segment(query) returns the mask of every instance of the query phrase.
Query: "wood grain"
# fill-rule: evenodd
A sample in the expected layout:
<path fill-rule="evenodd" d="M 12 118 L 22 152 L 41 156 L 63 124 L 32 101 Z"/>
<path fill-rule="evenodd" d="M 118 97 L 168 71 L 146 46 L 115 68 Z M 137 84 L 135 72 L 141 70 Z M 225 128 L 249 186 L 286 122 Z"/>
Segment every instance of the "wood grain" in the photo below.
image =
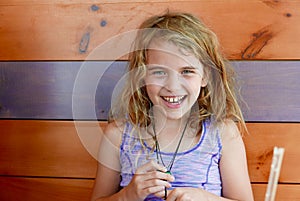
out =
<path fill-rule="evenodd" d="M 300 185 L 283 184 L 279 184 L 277 188 L 277 190 L 275 200 L 278 201 L 291 201 L 291 200 L 295 201 L 299 201 L 300 199 Z M 267 189 L 267 185 L 265 184 L 252 184 L 252 187 L 255 201 L 264 201 L 266 189 Z"/>
<path fill-rule="evenodd" d="M 83 179 L 43 178 L 32 178 L 10 177 L 0 177 L 0 200 L 4 200 L 7 201 L 11 200 L 18 201 L 38 201 L 42 200 L 47 201 L 86 201 L 90 200 L 90 196 L 94 180 L 87 179 Z M 279 184 L 278 186 L 276 200 L 285 201 L 300 201 L 300 185 Z M 254 192 L 254 197 L 256 201 L 264 201 L 264 196 L 266 189 L 266 184 L 251 184 Z"/>
<path fill-rule="evenodd" d="M 111 61 L 91 62 L 36 62 L 0 62 L 0 118 L 35 119 L 82 119 L 91 120 L 95 119 L 106 120 L 107 118 L 111 103 L 113 91 L 121 90 L 117 85 L 122 87 L 122 84 L 118 83 L 125 75 L 125 68 L 128 62 L 115 62 Z M 300 122 L 300 107 L 298 107 L 300 100 L 300 72 L 300 61 L 233 61 L 232 63 L 236 71 L 241 86 L 241 94 L 244 100 L 241 105 L 246 121 L 265 122 Z"/>
<path fill-rule="evenodd" d="M 90 200 L 94 180 L 86 179 L 80 179 L 48 178 L 33 178 L 11 177 L 0 177 L 0 200 L 7 201 L 38 201 L 42 200 L 47 201 L 86 201 Z"/>
<path fill-rule="evenodd" d="M 106 119 L 110 105 L 111 94 L 116 83 L 122 75 L 125 68 L 126 62 L 121 62 L 113 63 L 111 69 L 107 69 L 111 62 L 19 62 L 0 62 L 0 116 L 3 118 L 24 118 L 47 119 L 73 119 L 73 113 L 78 112 L 72 110 L 72 104 L 73 98 L 77 97 L 79 103 L 86 105 L 75 118 L 84 119 L 92 119 L 94 113 L 98 114 L 97 119 Z M 76 83 L 79 88 L 73 93 L 73 89 Z M 84 79 L 77 80 L 77 75 L 81 75 Z M 94 106 L 91 110 L 87 110 L 87 106 Z M 100 81 L 101 75 L 105 70 L 105 74 Z"/>
<path fill-rule="evenodd" d="M 137 28 L 142 21 L 153 14 L 161 14 L 167 10 L 191 12 L 199 17 L 216 32 L 225 53 L 231 59 L 299 59 L 300 31 L 300 16 L 297 15 L 300 2 L 296 1 L 261 1 L 257 0 L 251 1 L 184 1 L 172 0 L 139 1 L 117 0 L 98 3 L 93 1 L 73 0 L 64 1 L 60 0 L 51 1 L 23 0 L 17 0 L 11 1 L 5 0 L 0 2 L 0 14 L 1 18 L 0 25 L 0 60 L 80 60 L 91 59 L 91 55 L 96 48 L 103 45 L 105 41 L 126 32 Z M 92 59 L 108 60 L 123 59 L 115 56 L 115 50 L 121 48 L 127 51 L 132 38 L 120 46 L 119 36 L 110 48 L 105 48 L 101 55 L 93 55 Z"/>
<path fill-rule="evenodd" d="M 106 122 L 77 121 L 75 125 L 73 121 L 54 121 L 20 120 L 0 120 L 1 137 L 0 144 L 0 175 L 38 176 L 57 177 L 95 178 L 97 161 L 93 158 L 96 158 L 101 132 L 105 126 Z M 269 173 L 273 147 L 278 146 L 286 148 L 286 149 L 279 181 L 286 183 L 300 183 L 300 175 L 298 174 L 300 163 L 300 148 L 298 144 L 300 124 L 278 123 L 248 123 L 250 135 L 244 137 L 248 157 L 249 171 L 252 182 L 267 182 Z"/>
<path fill-rule="evenodd" d="M 1 134 L 0 151 L 1 149 L 0 158 L 0 175 L 42 176 L 51 177 L 60 177 L 93 178 L 96 173 L 97 160 L 95 160 L 101 136 L 101 131 L 98 123 L 90 122 L 79 122 L 77 125 L 70 121 L 0 121 Z"/>
<path fill-rule="evenodd" d="M 246 102 L 242 107 L 250 134 L 244 137 L 248 160 L 249 172 L 256 201 L 263 201 L 269 174 L 273 147 L 278 146 L 286 148 L 279 181 L 276 200 L 285 201 L 300 201 L 300 177 L 299 173 L 300 159 L 299 135 L 300 125 L 299 91 L 300 87 L 300 72 L 299 68 L 300 50 L 300 15 L 297 14 L 300 6 L 300 1 L 277 1 L 267 0 L 239 1 L 157 0 L 142 1 L 136 0 L 106 0 L 99 2 L 92 0 L 3 0 L 0 5 L 0 91 L 0 200 L 32 201 L 45 200 L 70 201 L 89 200 L 96 172 L 98 147 L 106 121 L 86 121 L 98 119 L 106 120 L 111 100 L 111 93 L 124 73 L 126 61 L 110 63 L 116 60 L 127 60 L 127 54 L 134 36 L 134 31 L 143 20 L 152 15 L 164 13 L 166 10 L 190 12 L 202 18 L 204 22 L 216 32 L 225 54 L 232 62 L 237 71 L 242 86 L 241 92 Z M 88 68 L 82 68 L 82 61 L 97 60 L 89 63 Z M 79 107 L 73 109 L 74 98 Z M 84 121 L 71 121 L 77 118 Z"/>
<path fill-rule="evenodd" d="M 273 152 L 273 148 L 276 146 L 285 148 L 285 151 L 281 171 L 279 178 L 279 182 L 296 183 L 300 183 L 299 166 L 300 168 L 300 148 L 298 145 L 300 136 L 299 133 L 300 128 L 300 124 L 296 123 L 246 123 L 250 134 L 244 136 L 244 140 L 246 148 L 248 159 L 249 172 L 252 182 L 268 181 L 268 179 Z"/>

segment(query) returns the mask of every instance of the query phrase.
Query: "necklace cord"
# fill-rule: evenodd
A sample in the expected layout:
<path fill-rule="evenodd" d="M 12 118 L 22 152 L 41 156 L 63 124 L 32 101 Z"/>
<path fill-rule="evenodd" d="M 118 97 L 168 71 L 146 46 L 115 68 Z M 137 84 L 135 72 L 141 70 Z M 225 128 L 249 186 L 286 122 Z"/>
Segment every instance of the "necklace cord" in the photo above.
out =
<path fill-rule="evenodd" d="M 161 154 L 161 152 L 159 144 L 157 137 L 155 126 L 154 120 L 152 124 L 153 126 L 153 128 L 154 136 L 153 136 L 155 143 L 156 154 L 157 160 L 159 163 L 159 158 L 162 163 L 167 169 L 167 170 L 170 174 L 172 168 L 180 146 L 184 135 L 187 127 L 188 121 L 188 119 L 183 130 L 179 141 L 175 151 L 172 158 L 167 167 L 166 166 L 163 161 Z"/>

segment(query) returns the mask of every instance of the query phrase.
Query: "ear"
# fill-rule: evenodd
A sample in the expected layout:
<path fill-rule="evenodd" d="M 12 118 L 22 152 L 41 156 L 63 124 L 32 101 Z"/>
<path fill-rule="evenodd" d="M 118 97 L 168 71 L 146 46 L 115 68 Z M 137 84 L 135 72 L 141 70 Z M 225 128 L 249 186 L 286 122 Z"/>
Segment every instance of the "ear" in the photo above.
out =
<path fill-rule="evenodd" d="M 208 83 L 208 79 L 205 73 L 202 79 L 201 86 L 202 87 L 206 87 Z"/>

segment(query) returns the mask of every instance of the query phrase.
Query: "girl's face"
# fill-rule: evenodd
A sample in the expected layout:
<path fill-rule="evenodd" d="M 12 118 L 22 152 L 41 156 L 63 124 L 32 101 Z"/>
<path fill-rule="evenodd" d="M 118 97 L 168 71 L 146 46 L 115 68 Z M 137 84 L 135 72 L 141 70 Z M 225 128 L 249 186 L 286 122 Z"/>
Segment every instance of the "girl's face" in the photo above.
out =
<path fill-rule="evenodd" d="M 172 43 L 159 40 L 154 40 L 150 45 L 147 54 L 147 73 L 145 79 L 146 89 L 149 97 L 153 104 L 160 107 L 166 115 L 168 119 L 178 119 L 188 112 L 197 100 L 202 86 L 203 88 L 207 83 L 204 77 L 203 65 L 201 63 L 193 54 L 181 49 Z"/>

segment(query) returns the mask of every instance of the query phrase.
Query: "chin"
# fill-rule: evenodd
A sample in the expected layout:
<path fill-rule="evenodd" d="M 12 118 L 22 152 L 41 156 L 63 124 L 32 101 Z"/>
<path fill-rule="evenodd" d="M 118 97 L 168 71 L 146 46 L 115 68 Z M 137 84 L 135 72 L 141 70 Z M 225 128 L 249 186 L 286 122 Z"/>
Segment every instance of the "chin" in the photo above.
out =
<path fill-rule="evenodd" d="M 169 111 L 165 113 L 167 113 L 167 118 L 171 120 L 178 120 L 182 119 L 186 114 L 187 116 L 188 111 L 182 111 L 174 112 L 176 111 L 171 112 L 173 111 Z"/>

